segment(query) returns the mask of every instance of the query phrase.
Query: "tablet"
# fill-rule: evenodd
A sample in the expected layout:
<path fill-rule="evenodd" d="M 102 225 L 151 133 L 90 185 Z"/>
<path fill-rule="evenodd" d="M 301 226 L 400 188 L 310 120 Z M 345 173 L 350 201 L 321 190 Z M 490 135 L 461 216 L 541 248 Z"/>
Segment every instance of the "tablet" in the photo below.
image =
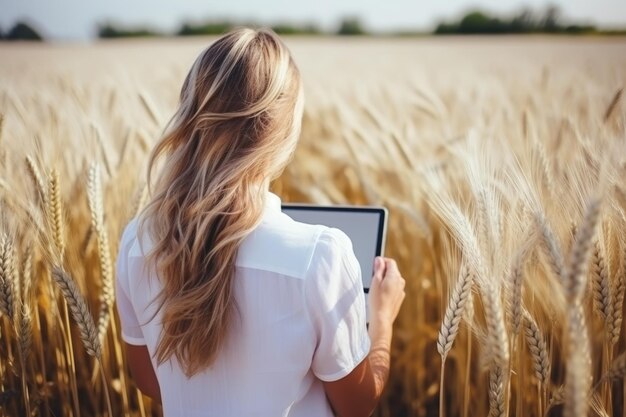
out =
<path fill-rule="evenodd" d="M 361 206 L 328 206 L 297 204 L 282 204 L 282 211 L 296 221 L 312 224 L 319 224 L 340 229 L 351 239 L 354 252 L 360 264 L 364 291 L 368 294 L 373 273 L 374 257 L 379 256 L 384 256 L 384 252 L 387 224 L 387 209 L 383 207 Z"/>

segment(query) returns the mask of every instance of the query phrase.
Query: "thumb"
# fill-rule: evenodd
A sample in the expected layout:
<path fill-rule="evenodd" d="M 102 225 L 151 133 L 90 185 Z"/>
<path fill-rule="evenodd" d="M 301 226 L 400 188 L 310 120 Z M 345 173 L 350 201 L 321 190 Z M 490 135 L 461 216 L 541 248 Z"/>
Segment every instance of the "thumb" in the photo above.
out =
<path fill-rule="evenodd" d="M 386 267 L 384 260 L 380 257 L 379 256 L 375 258 L 374 263 L 374 271 L 373 280 L 381 281 L 383 279 L 385 270 L 385 265 Z"/>

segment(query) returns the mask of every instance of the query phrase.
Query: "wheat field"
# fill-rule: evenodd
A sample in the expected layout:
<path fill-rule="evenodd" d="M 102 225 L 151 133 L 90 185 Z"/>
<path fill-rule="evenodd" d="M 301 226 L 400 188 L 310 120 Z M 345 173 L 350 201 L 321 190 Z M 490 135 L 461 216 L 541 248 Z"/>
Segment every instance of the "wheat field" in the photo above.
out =
<path fill-rule="evenodd" d="M 549 37 L 378 39 L 286 38 L 304 77 L 306 102 L 301 141 L 294 160 L 272 187 L 285 201 L 386 205 L 391 212 L 386 254 L 396 258 L 407 283 L 407 297 L 395 326 L 390 380 L 376 416 L 622 416 L 626 411 L 626 339 L 623 321 L 626 269 L 626 106 L 622 92 L 626 82 L 626 39 Z M 0 44 L 0 416 L 159 416 L 159 406 L 139 394 L 127 371 L 114 302 L 114 266 L 121 230 L 150 197 L 144 186 L 146 157 L 176 106 L 181 83 L 194 58 L 213 39 L 112 41 L 89 44 Z"/>

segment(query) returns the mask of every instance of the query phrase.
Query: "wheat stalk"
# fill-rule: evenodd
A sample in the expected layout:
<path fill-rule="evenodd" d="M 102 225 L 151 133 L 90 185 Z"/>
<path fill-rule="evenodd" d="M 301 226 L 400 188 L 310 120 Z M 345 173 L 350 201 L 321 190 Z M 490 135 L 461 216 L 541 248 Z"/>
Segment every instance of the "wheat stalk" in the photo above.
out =
<path fill-rule="evenodd" d="M 536 151 L 540 164 L 543 176 L 544 184 L 548 192 L 548 194 L 551 198 L 555 198 L 556 194 L 552 172 L 552 167 L 546 153 L 544 146 L 539 141 L 535 141 L 535 144 L 534 144 Z"/>
<path fill-rule="evenodd" d="M 532 244 L 535 240 L 535 234 L 531 232 L 530 237 L 525 239 L 521 249 L 516 253 L 508 278 L 505 282 L 507 291 L 506 302 L 507 311 L 511 323 L 513 339 L 519 335 L 522 322 L 522 289 L 524 270 L 524 264 L 532 248 Z"/>
<path fill-rule="evenodd" d="M 615 358 L 611 364 L 607 372 L 597 381 L 592 390 L 595 391 L 607 380 L 620 379 L 626 377 L 626 352 L 623 352 Z"/>
<path fill-rule="evenodd" d="M 34 183 L 39 196 L 39 202 L 45 202 L 47 198 L 48 189 L 39 169 L 33 159 L 29 154 L 26 158 L 26 162 L 28 170 L 29 175 Z"/>
<path fill-rule="evenodd" d="M 78 326 L 80 332 L 80 336 L 87 353 L 90 355 L 100 359 L 101 355 L 101 346 L 95 324 L 89 312 L 87 304 L 74 280 L 63 270 L 55 265 L 52 269 L 52 276 L 55 283 L 56 283 L 68 305 L 71 313 Z"/>
<path fill-rule="evenodd" d="M 149 99 L 147 95 L 143 92 L 139 92 L 138 96 L 142 105 L 146 112 L 150 117 L 150 118 L 155 125 L 159 125 L 161 118 L 158 112 L 153 104 Z"/>
<path fill-rule="evenodd" d="M 551 228 L 548 225 L 542 213 L 535 213 L 535 222 L 540 238 L 540 247 L 543 252 L 552 272 L 557 278 L 562 279 L 563 275 L 564 263 L 563 257 L 559 242 Z"/>
<path fill-rule="evenodd" d="M 567 363 L 564 392 L 564 401 L 565 405 L 564 414 L 565 417 L 581 417 L 587 415 L 588 403 L 588 396 L 590 389 L 592 376 L 591 369 L 591 363 L 589 342 L 583 308 L 578 304 L 569 308 L 568 313 L 567 327 L 568 331 L 567 344 Z"/>
<path fill-rule="evenodd" d="M 15 284 L 17 283 L 17 279 L 15 267 L 15 253 L 12 240 L 4 232 L 0 239 L 0 311 L 8 316 L 11 321 L 14 319 L 15 314 L 16 296 L 17 296 Z"/>
<path fill-rule="evenodd" d="M 88 197 L 91 216 L 91 225 L 96 234 L 101 271 L 102 291 L 100 299 L 101 303 L 98 322 L 98 330 L 99 338 L 102 342 L 107 332 L 110 317 L 110 310 L 113 305 L 114 299 L 114 290 L 112 266 L 108 234 L 104 224 L 104 216 L 103 197 L 100 173 L 98 165 L 94 163 L 89 169 L 88 186 Z"/>
<path fill-rule="evenodd" d="M 454 286 L 442 323 L 437 340 L 437 348 L 444 362 L 458 332 L 460 323 L 464 313 L 467 302 L 471 294 L 471 290 L 473 281 L 472 276 L 468 267 L 464 265 L 461 270 L 462 271 Z"/>
<path fill-rule="evenodd" d="M 605 112 L 604 117 L 604 121 L 605 123 L 609 121 L 616 108 L 617 108 L 621 97 L 623 92 L 623 88 L 619 88 L 613 97 L 610 103 Z"/>
<path fill-rule="evenodd" d="M 18 342 L 18 352 L 22 376 L 22 393 L 27 417 L 31 415 L 30 398 L 27 377 L 28 374 L 27 363 L 28 358 L 32 344 L 32 324 L 30 310 L 27 304 L 23 300 L 20 304 L 20 310 L 17 315 L 15 324 Z"/>
<path fill-rule="evenodd" d="M 588 204 L 586 212 L 580 227 L 577 230 L 576 237 L 568 258 L 568 262 L 566 266 L 564 280 L 565 293 L 571 304 L 575 304 L 581 301 L 585 285 L 585 270 L 589 262 L 593 239 L 600 212 L 600 199 L 594 199 Z"/>
<path fill-rule="evenodd" d="M 565 417 L 578 417 L 586 416 L 588 405 L 588 395 L 592 377 L 591 370 L 591 360 L 588 333 L 582 302 L 582 297 L 586 282 L 584 271 L 589 260 L 594 235 L 600 212 L 600 199 L 593 199 L 588 204 L 581 225 L 578 229 L 568 259 L 563 283 L 566 296 L 569 301 L 567 321 L 567 365 L 565 383 L 565 406 L 564 413 Z"/>

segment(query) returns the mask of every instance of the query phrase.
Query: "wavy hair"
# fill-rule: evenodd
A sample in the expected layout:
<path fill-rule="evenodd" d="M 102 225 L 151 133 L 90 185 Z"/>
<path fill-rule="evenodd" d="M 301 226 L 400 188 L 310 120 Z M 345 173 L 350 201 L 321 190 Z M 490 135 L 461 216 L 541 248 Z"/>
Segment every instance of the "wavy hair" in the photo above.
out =
<path fill-rule="evenodd" d="M 237 251 L 242 241 L 260 222 L 270 181 L 279 176 L 294 152 L 302 120 L 303 95 L 300 74 L 287 48 L 272 30 L 243 28 L 232 31 L 219 38 L 197 57 L 185 79 L 181 90 L 179 107 L 150 155 L 147 174 L 150 200 L 140 214 L 139 235 L 147 225 L 154 247 L 146 256 L 147 262 L 155 265 L 162 289 L 157 299 L 162 316 L 162 330 L 155 355 L 159 365 L 175 356 L 187 376 L 191 376 L 211 365 L 224 341 L 234 314 L 233 281 Z M 150 186 L 152 172 L 162 157 L 163 166 L 152 190 Z"/>

